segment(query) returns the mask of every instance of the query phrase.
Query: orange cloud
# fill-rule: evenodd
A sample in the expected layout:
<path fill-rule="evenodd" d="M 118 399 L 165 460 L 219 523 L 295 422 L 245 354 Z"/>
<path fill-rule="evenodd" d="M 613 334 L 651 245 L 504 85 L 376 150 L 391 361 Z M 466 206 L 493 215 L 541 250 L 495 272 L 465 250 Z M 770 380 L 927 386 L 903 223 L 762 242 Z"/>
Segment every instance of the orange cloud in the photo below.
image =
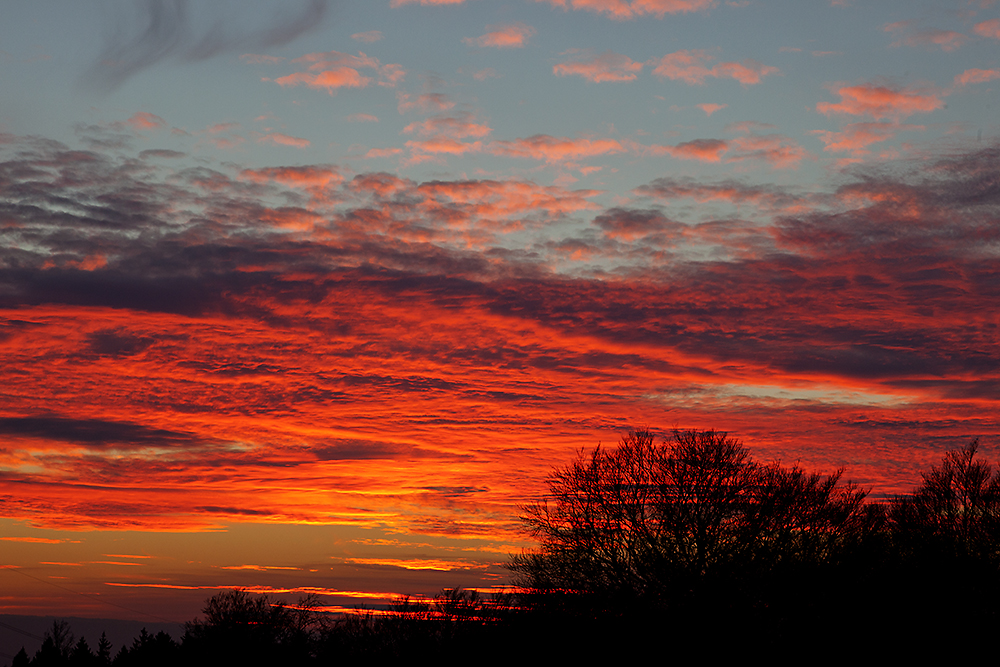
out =
<path fill-rule="evenodd" d="M 868 115 L 879 121 L 885 118 L 896 119 L 904 118 L 915 113 L 927 113 L 943 107 L 944 103 L 936 92 L 905 89 L 901 90 L 872 84 L 837 88 L 836 92 L 842 98 L 838 104 L 823 102 L 817 104 L 817 111 L 828 116 L 837 114 L 858 115 Z"/>
<path fill-rule="evenodd" d="M 720 62 L 709 68 L 706 64 L 716 58 L 705 50 L 683 50 L 672 53 L 651 62 L 656 65 L 652 73 L 659 77 L 674 80 L 680 80 L 693 85 L 702 85 L 707 77 L 735 79 L 744 85 L 759 84 L 762 78 L 768 75 L 779 73 L 779 68 L 764 65 L 749 59 L 742 62 Z"/>
<path fill-rule="evenodd" d="M 1000 40 L 1000 19 L 992 19 L 976 24 L 974 27 L 974 32 L 980 36 Z"/>
<path fill-rule="evenodd" d="M 632 81 L 637 78 L 637 73 L 643 68 L 643 63 L 635 62 L 626 56 L 607 51 L 601 55 L 588 59 L 575 60 L 556 64 L 553 68 L 553 73 L 558 76 L 580 76 L 592 82 L 615 82 Z"/>
<path fill-rule="evenodd" d="M 554 137 L 547 135 L 536 135 L 527 138 L 510 141 L 498 141 L 490 143 L 488 148 L 493 154 L 507 157 L 536 159 L 548 162 L 558 162 L 621 152 L 625 150 L 619 142 L 611 139 L 571 139 L 563 137 Z"/>
<path fill-rule="evenodd" d="M 520 22 L 496 26 L 487 26 L 487 30 L 492 30 L 477 38 L 465 38 L 461 41 L 470 46 L 505 48 L 520 48 L 525 46 L 529 37 L 533 36 L 536 32 L 534 28 Z"/>
<path fill-rule="evenodd" d="M 365 155 L 366 158 L 382 158 L 391 157 L 402 153 L 402 149 L 398 148 L 387 148 L 385 149 L 370 149 Z"/>
<path fill-rule="evenodd" d="M 962 74 L 954 76 L 954 86 L 963 86 L 971 84 L 982 83 L 1000 78 L 1000 69 L 992 69 L 988 70 L 980 69 L 967 69 Z"/>
<path fill-rule="evenodd" d="M 423 141 L 410 141 L 406 142 L 406 146 L 412 151 L 419 153 L 430 154 L 438 154 L 461 155 L 470 152 L 479 152 L 482 148 L 481 142 L 466 143 L 445 137 L 437 137 Z"/>
<path fill-rule="evenodd" d="M 571 8 L 605 14 L 614 19 L 625 20 L 644 15 L 651 15 L 661 18 L 668 14 L 687 13 L 707 10 L 717 5 L 716 0 L 634 0 L 630 3 L 625 0 L 535 0 L 539 2 L 547 2 L 551 5 L 565 9 Z"/>

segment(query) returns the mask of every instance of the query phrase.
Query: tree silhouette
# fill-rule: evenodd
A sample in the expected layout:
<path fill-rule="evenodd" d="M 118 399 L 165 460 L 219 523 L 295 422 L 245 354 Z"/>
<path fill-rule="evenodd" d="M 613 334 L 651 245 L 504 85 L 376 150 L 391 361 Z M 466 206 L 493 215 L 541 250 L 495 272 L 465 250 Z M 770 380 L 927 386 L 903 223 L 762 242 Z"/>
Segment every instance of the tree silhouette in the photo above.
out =
<path fill-rule="evenodd" d="M 510 565 L 519 584 L 533 591 L 586 594 L 606 605 L 673 604 L 684 597 L 766 576 L 777 568 L 799 566 L 834 557 L 875 528 L 878 515 L 864 508 L 865 493 L 852 484 L 840 484 L 841 470 L 825 477 L 793 468 L 755 463 L 739 441 L 717 431 L 675 431 L 672 440 L 658 445 L 649 429 L 629 433 L 614 450 L 598 448 L 550 476 L 548 497 L 525 508 L 522 519 L 541 547 L 514 557 Z"/>

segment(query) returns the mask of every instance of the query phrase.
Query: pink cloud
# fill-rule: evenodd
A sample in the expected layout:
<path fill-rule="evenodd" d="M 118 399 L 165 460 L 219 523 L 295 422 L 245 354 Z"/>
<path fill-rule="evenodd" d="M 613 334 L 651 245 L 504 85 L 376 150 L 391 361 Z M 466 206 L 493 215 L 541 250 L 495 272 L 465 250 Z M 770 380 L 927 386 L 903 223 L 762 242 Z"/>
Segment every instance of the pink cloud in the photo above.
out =
<path fill-rule="evenodd" d="M 975 25 L 973 31 L 980 36 L 1000 40 L 1000 19 L 991 19 Z"/>
<path fill-rule="evenodd" d="M 937 47 L 947 52 L 960 48 L 969 39 L 965 35 L 955 31 L 935 29 L 929 29 L 909 34 L 890 45 L 896 47 L 903 45 L 914 47 Z M 909 26 L 906 21 L 887 25 L 883 30 L 888 31 L 896 31 L 904 29 Z"/>
<path fill-rule="evenodd" d="M 493 154 L 507 157 L 536 159 L 548 162 L 558 162 L 615 153 L 624 152 L 624 147 L 617 141 L 609 139 L 571 139 L 563 137 L 554 137 L 547 135 L 535 135 L 527 138 L 510 141 L 494 141 L 487 147 Z"/>
<path fill-rule="evenodd" d="M 625 0 L 535 0 L 539 2 L 547 2 L 554 6 L 566 9 L 584 10 L 607 15 L 611 18 L 619 20 L 627 20 L 643 15 L 651 15 L 661 18 L 667 14 L 672 14 L 705 11 L 715 6 L 717 0 L 634 0 L 630 3 Z"/>
<path fill-rule="evenodd" d="M 836 114 L 857 115 L 868 115 L 876 120 L 904 118 L 915 113 L 927 113 L 943 107 L 944 103 L 936 92 L 903 89 L 899 90 L 888 87 L 869 84 L 856 86 L 842 87 L 835 90 L 842 100 L 837 104 L 822 102 L 817 104 L 817 111 L 828 116 Z"/>
<path fill-rule="evenodd" d="M 257 139 L 258 143 L 270 143 L 301 148 L 305 148 L 310 145 L 310 141 L 305 139 L 293 137 L 282 133 L 269 133 Z"/>
<path fill-rule="evenodd" d="M 355 113 L 347 116 L 346 119 L 349 122 L 379 122 L 379 119 L 375 116 L 371 114 L 363 113 Z"/>
<path fill-rule="evenodd" d="M 463 4 L 464 0 L 391 0 L 390 7 L 394 8 L 410 4 L 417 4 L 426 6 Z"/>
<path fill-rule="evenodd" d="M 434 154 L 462 155 L 469 152 L 479 152 L 482 148 L 481 142 L 466 143 L 445 137 L 436 137 L 423 141 L 410 141 L 406 142 L 406 146 L 415 153 Z"/>
<path fill-rule="evenodd" d="M 849 152 L 856 156 L 865 155 L 869 153 L 867 149 L 869 145 L 891 139 L 900 131 L 924 130 L 924 126 L 914 125 L 901 125 L 897 123 L 855 123 L 847 125 L 839 132 L 817 130 L 812 132 L 825 144 L 824 151 L 837 152 Z"/>
<path fill-rule="evenodd" d="M 365 155 L 366 158 L 382 158 L 391 157 L 402 153 L 402 149 L 398 148 L 387 148 L 385 149 L 370 149 Z"/>
<path fill-rule="evenodd" d="M 505 48 L 519 48 L 525 46 L 529 37 L 533 36 L 536 32 L 534 28 L 521 22 L 496 26 L 487 26 L 487 30 L 493 30 L 477 38 L 465 38 L 461 41 L 470 46 Z"/>
<path fill-rule="evenodd" d="M 357 70 L 346 67 L 340 67 L 335 69 L 323 71 L 316 74 L 301 72 L 274 79 L 274 82 L 283 87 L 290 86 L 303 85 L 317 89 L 326 89 L 331 95 L 338 88 L 364 88 L 371 82 L 371 78 L 362 76 Z"/>
<path fill-rule="evenodd" d="M 158 129 L 166 125 L 165 120 L 160 117 L 148 112 L 137 112 L 124 122 L 136 131 L 141 131 Z"/>
<path fill-rule="evenodd" d="M 439 93 L 429 93 L 416 96 L 404 93 L 397 93 L 398 111 L 402 114 L 414 109 L 418 109 L 424 111 L 444 111 L 454 107 L 455 103 L 448 99 L 446 95 Z"/>
<path fill-rule="evenodd" d="M 370 31 L 352 34 L 350 37 L 356 41 L 367 43 L 372 43 L 383 39 L 383 34 L 377 30 Z"/>
<path fill-rule="evenodd" d="M 636 80 L 638 72 L 642 69 L 643 63 L 635 62 L 626 56 L 607 51 L 605 53 L 587 60 L 576 60 L 556 64 L 553 68 L 553 73 L 558 76 L 580 76 L 592 82 L 619 82 Z"/>
<path fill-rule="evenodd" d="M 455 140 L 470 137 L 481 138 L 490 134 L 493 130 L 488 125 L 474 122 L 471 114 L 464 113 L 453 116 L 435 116 L 422 121 L 412 123 L 403 128 L 403 133 L 410 134 L 415 132 L 423 136 L 433 136 L 446 137 Z"/>
<path fill-rule="evenodd" d="M 360 73 L 359 69 L 368 68 L 373 69 L 379 78 L 378 85 L 393 87 L 405 78 L 406 71 L 398 64 L 382 64 L 378 59 L 370 57 L 361 52 L 356 56 L 335 51 L 308 54 L 290 61 L 295 64 L 307 66 L 307 71 L 299 72 L 272 80 L 284 87 L 288 86 L 305 85 L 311 88 L 327 90 L 331 95 L 339 88 L 363 88 L 369 85 L 373 79 Z"/>
<path fill-rule="evenodd" d="M 707 116 L 711 116 L 716 112 L 728 107 L 728 104 L 702 103 L 695 106 L 703 111 Z"/>
<path fill-rule="evenodd" d="M 954 86 L 963 86 L 971 84 L 986 82 L 1000 78 L 1000 69 L 992 69 L 988 70 L 980 69 L 967 69 L 962 74 L 954 76 Z"/>
<path fill-rule="evenodd" d="M 727 162 L 740 162 L 750 160 L 761 160 L 771 165 L 772 169 L 797 169 L 803 159 L 811 157 L 809 153 L 791 138 L 777 134 L 768 135 L 752 135 L 735 138 L 729 142 L 730 152 L 727 156 Z"/>
<path fill-rule="evenodd" d="M 703 85 L 707 77 L 735 79 L 744 85 L 758 84 L 764 76 L 779 73 L 779 68 L 764 65 L 749 59 L 742 62 L 720 62 L 709 68 L 706 64 L 716 58 L 705 50 L 683 50 L 669 54 L 658 60 L 652 61 L 656 66 L 653 71 L 653 75 L 674 80 L 681 80 L 693 85 Z"/>
<path fill-rule="evenodd" d="M 277 64 L 284 61 L 285 57 L 280 57 L 256 54 L 248 54 L 240 55 L 240 60 L 249 64 Z"/>
<path fill-rule="evenodd" d="M 674 146 L 654 146 L 639 148 L 640 152 L 652 155 L 669 155 L 677 159 L 688 160 L 695 160 L 703 162 L 716 163 L 721 161 L 723 155 L 728 149 L 728 144 L 725 140 L 711 139 L 696 139 L 691 141 L 681 143 Z"/>

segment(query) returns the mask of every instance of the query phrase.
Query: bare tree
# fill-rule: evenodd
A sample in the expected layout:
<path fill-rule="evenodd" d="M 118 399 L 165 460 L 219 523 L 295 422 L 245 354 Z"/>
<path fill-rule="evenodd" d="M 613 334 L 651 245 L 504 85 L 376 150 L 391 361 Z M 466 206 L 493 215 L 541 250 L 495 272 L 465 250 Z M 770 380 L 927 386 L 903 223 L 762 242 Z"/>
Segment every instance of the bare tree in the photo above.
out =
<path fill-rule="evenodd" d="M 735 579 L 765 573 L 784 564 L 809 562 L 832 557 L 838 549 L 872 528 L 876 517 L 864 507 L 865 493 L 852 484 L 840 484 L 841 470 L 827 477 L 777 465 L 755 463 L 739 441 L 717 431 L 676 431 L 671 441 L 657 444 L 650 430 L 630 432 L 614 450 L 599 448 L 551 474 L 547 497 L 525 508 L 522 519 L 541 547 L 514 557 L 510 565 L 520 584 L 534 590 L 559 590 L 658 602 L 717 578 Z"/>

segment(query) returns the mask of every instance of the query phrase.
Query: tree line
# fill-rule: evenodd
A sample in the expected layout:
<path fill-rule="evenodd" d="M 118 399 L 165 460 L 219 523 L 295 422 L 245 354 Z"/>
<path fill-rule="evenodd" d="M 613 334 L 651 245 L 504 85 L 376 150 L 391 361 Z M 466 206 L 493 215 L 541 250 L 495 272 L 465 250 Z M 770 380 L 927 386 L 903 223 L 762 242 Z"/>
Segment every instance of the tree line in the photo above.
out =
<path fill-rule="evenodd" d="M 398 600 L 387 613 L 366 612 L 337 616 L 322 613 L 314 595 L 290 604 L 236 590 L 209 598 L 201 617 L 188 623 L 179 642 L 164 633 L 142 634 L 113 657 L 105 637 L 93 652 L 82 637 L 75 644 L 67 626 L 55 623 L 35 657 L 19 652 L 11 667 L 248 664 L 326 664 L 345 659 L 454 655 L 487 647 L 528 647 L 537 659 L 640 658 L 668 646 L 671 659 L 744 655 L 754 650 L 793 657 L 822 646 L 898 657 L 944 651 L 952 658 L 987 644 L 997 626 L 1000 595 L 1000 472 L 977 456 L 978 441 L 946 454 L 940 464 L 923 473 L 921 483 L 912 493 L 873 503 L 864 489 L 843 480 L 843 469 L 825 475 L 775 463 L 758 463 L 738 440 L 716 431 L 678 431 L 660 443 L 649 429 L 629 432 L 615 448 L 597 448 L 550 474 L 546 496 L 523 509 L 522 522 L 539 546 L 510 558 L 514 587 L 507 593 L 483 597 L 474 591 L 446 590 L 431 601 Z M 488 663 L 512 656 L 493 652 L 482 657 Z"/>

